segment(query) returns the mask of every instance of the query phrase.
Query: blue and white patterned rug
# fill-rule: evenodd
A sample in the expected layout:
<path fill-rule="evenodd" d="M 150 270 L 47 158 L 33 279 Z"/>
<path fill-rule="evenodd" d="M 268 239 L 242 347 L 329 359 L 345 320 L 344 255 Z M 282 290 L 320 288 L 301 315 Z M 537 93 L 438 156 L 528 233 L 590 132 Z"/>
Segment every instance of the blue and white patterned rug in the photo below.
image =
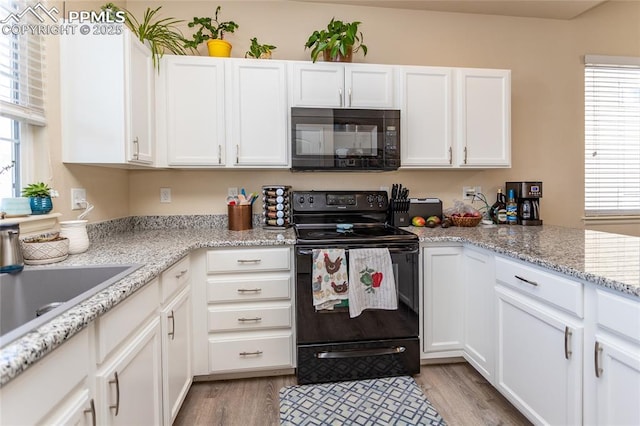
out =
<path fill-rule="evenodd" d="M 397 425 L 422 425 L 445 426 L 446 423 L 426 398 L 413 378 L 407 376 L 395 377 L 355 381 L 282 387 L 279 393 L 280 401 L 280 420 L 282 425 Z"/>

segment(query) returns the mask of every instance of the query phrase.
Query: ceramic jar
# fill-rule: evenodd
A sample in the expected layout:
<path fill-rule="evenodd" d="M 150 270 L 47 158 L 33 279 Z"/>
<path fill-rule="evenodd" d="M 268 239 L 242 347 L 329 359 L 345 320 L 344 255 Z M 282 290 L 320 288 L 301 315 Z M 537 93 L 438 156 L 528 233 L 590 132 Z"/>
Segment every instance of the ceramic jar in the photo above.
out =
<path fill-rule="evenodd" d="M 88 220 L 72 220 L 68 221 L 64 221 L 60 222 L 60 236 L 65 237 L 69 239 L 69 254 L 76 254 L 85 252 L 89 247 L 90 242 L 89 241 L 86 226 Z"/>

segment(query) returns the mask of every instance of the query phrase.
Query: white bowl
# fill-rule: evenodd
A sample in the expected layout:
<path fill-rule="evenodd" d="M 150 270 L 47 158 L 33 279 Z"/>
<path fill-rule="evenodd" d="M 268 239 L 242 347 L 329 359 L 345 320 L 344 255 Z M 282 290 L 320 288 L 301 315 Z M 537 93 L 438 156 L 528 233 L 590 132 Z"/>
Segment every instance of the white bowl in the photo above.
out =
<path fill-rule="evenodd" d="M 69 239 L 65 237 L 52 241 L 37 242 L 37 237 L 28 237 L 30 238 L 21 239 L 20 243 L 25 264 L 44 264 L 57 262 L 66 259 L 69 253 Z M 46 236 L 51 234 L 45 234 Z"/>

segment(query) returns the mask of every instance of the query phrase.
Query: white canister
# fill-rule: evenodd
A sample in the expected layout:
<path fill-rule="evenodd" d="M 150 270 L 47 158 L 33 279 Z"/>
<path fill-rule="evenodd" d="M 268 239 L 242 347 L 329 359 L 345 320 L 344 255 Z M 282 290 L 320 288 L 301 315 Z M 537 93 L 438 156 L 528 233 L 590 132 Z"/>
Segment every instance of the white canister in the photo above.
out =
<path fill-rule="evenodd" d="M 69 254 L 76 254 L 85 252 L 89 246 L 89 241 L 86 228 L 87 220 L 72 220 L 68 221 L 64 221 L 60 222 L 60 235 L 69 239 Z"/>

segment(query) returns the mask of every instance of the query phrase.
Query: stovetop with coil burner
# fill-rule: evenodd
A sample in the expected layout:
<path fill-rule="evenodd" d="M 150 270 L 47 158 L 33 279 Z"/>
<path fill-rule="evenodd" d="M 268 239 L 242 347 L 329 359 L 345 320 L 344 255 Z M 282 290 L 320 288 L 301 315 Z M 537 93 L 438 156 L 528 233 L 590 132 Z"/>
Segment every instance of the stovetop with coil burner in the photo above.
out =
<path fill-rule="evenodd" d="M 412 233 L 385 223 L 389 204 L 387 191 L 294 191 L 292 209 L 294 226 L 298 244 L 320 244 L 324 243 L 337 244 L 376 244 L 418 242 L 418 237 Z"/>

